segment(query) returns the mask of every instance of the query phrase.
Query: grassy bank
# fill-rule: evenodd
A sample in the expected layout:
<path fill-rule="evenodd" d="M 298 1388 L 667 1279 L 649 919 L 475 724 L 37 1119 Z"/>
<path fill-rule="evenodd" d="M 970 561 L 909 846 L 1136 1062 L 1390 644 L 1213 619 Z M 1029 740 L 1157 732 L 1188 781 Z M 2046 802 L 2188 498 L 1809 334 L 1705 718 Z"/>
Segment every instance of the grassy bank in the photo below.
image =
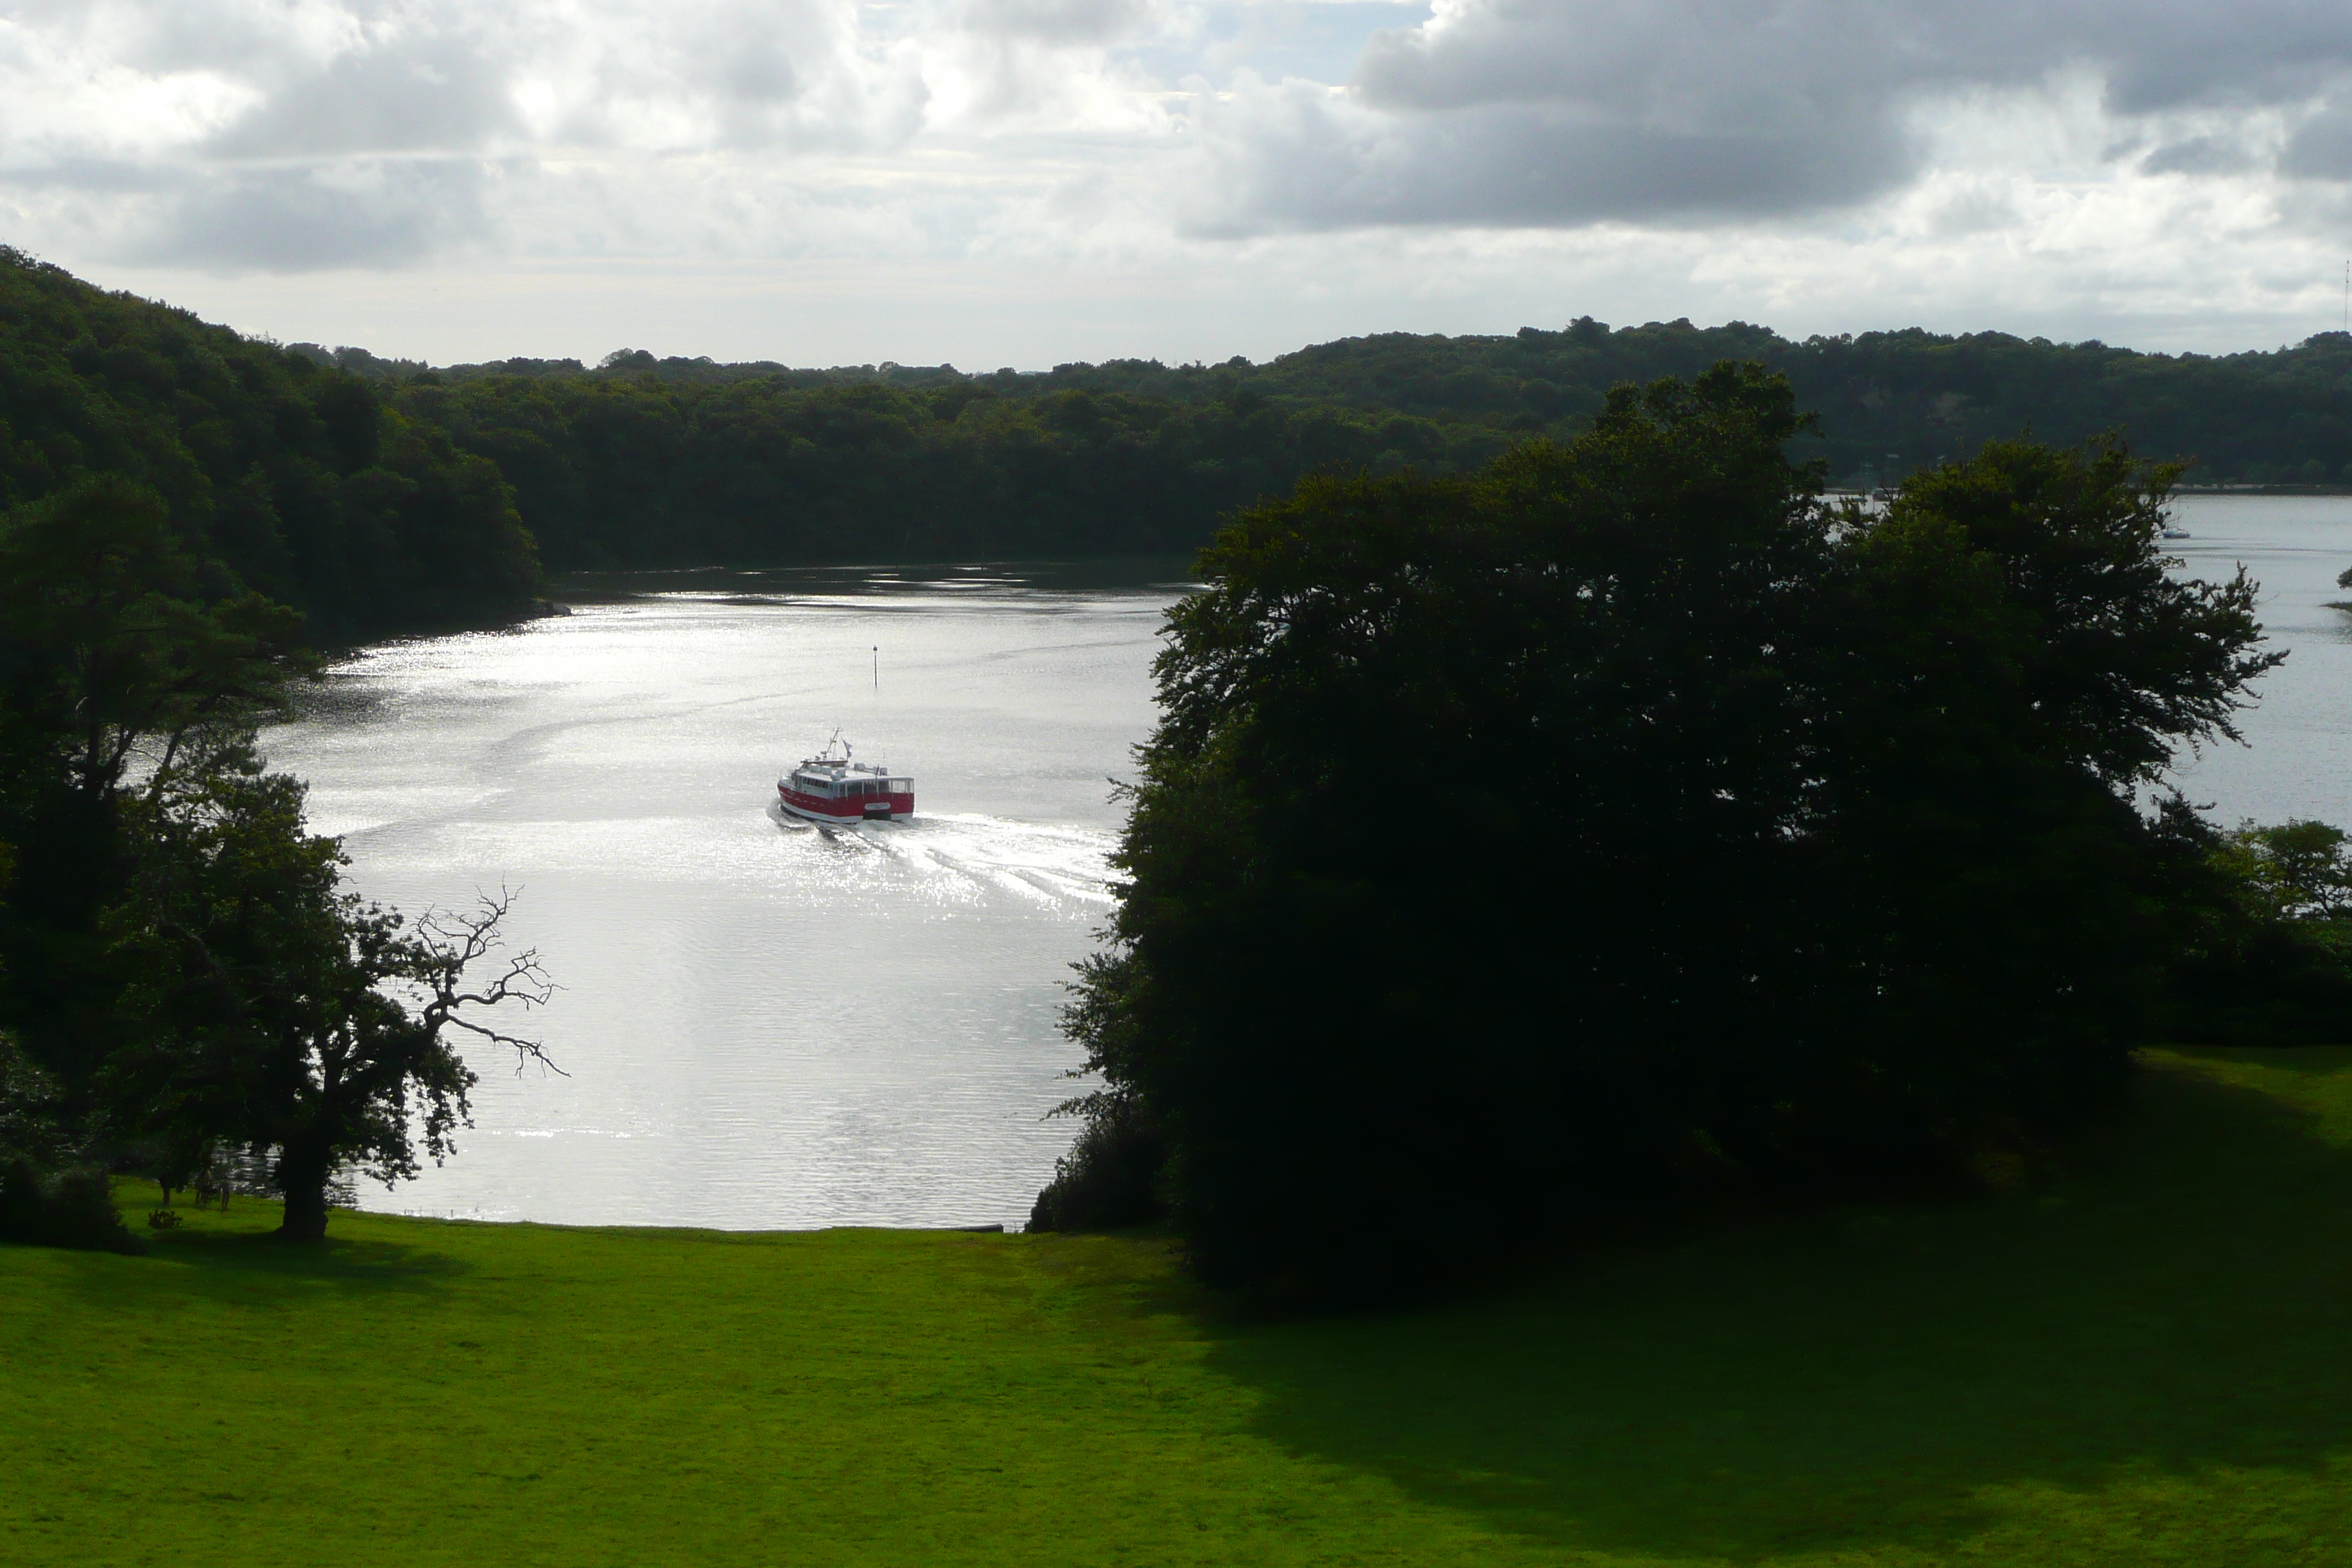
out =
<path fill-rule="evenodd" d="M 1214 1563 L 2342 1564 L 2352 1549 L 2352 1051 L 2161 1057 L 2147 1076 L 2144 1111 L 2074 1175 L 2038 1194 L 1929 1210 L 1852 1211 L 1780 1221 L 1587 1265 L 1551 1282 L 1468 1305 L 1309 1323 L 1239 1323 L 1190 1293 L 1150 1241 L 863 1232 L 755 1235 L 478 1226 L 341 1215 L 323 1250 L 275 1246 L 266 1206 L 191 1216 L 143 1259 L 0 1247 L 0 1560 L 12 1563 Z"/>

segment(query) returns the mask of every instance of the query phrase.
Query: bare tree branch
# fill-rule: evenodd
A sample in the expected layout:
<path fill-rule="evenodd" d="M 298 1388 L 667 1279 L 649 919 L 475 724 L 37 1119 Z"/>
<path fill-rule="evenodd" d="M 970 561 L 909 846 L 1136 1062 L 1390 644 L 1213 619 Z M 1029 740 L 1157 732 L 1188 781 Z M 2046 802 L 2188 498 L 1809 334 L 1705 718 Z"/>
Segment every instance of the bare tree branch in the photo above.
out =
<path fill-rule="evenodd" d="M 496 896 L 481 891 L 478 909 L 470 912 L 428 910 L 414 923 L 415 949 L 421 962 L 414 977 L 425 986 L 428 998 L 420 1013 L 423 1023 L 434 1031 L 451 1026 L 517 1052 L 517 1072 L 532 1064 L 561 1076 L 570 1076 L 549 1056 L 542 1042 L 478 1023 L 464 1015 L 467 1008 L 489 1008 L 512 1001 L 527 1010 L 546 1005 L 559 988 L 548 978 L 535 948 L 507 958 L 505 969 L 487 985 L 463 988 L 467 970 L 505 945 L 499 928 L 520 891 L 502 886 Z"/>

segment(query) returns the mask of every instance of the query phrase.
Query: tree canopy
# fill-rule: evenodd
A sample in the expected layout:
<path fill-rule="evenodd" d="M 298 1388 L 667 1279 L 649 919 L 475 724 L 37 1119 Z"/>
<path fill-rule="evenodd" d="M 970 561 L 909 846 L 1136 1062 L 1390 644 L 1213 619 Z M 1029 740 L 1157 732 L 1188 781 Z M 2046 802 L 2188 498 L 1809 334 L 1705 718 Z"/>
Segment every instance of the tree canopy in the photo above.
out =
<path fill-rule="evenodd" d="M 2331 332 L 2271 353 L 2167 355 L 1983 332 L 1949 337 L 1914 330 L 1790 340 L 1746 322 L 1700 329 L 1685 321 L 1612 329 L 1589 319 L 1503 336 L 1377 335 L 1315 345 L 1260 364 L 1070 363 L 1035 374 L 887 364 L 819 370 L 615 353 L 600 364 L 514 360 L 439 369 L 308 345 L 299 351 L 366 379 L 407 416 L 496 462 L 516 488 L 520 510 L 557 568 L 1094 554 L 1197 548 L 1233 510 L 1280 496 L 1316 470 L 1468 474 L 1531 436 L 1570 441 L 1601 411 L 1612 386 L 1696 375 L 1719 360 L 1756 361 L 1788 375 L 1802 405 L 1820 411 L 1796 455 L 1822 458 L 1832 481 L 1870 489 L 2027 431 L 2065 446 L 2121 427 L 2141 451 L 2193 460 L 2198 482 L 2352 484 L 2352 338 Z"/>
<path fill-rule="evenodd" d="M 1790 340 L 1749 323 L 1654 322 L 1613 329 L 1590 319 L 1496 336 L 1374 335 L 1315 345 L 1268 362 L 1174 365 L 1136 359 L 982 373 L 889 363 L 816 369 L 615 353 L 597 364 L 519 359 L 436 368 L 352 349 L 258 342 L 0 249 L 0 508 L 40 498 L 100 473 L 148 486 L 218 596 L 251 588 L 304 613 L 309 638 L 330 642 L 514 615 L 530 601 L 540 552 L 553 569 L 1067 556 L 1194 551 L 1230 516 L 1319 472 L 1471 474 L 1528 437 L 1570 441 L 1601 411 L 1612 386 L 1696 375 L 1722 359 L 1754 361 L 1788 374 L 1801 404 L 1821 412 L 1796 448 L 1840 484 L 1874 488 L 2029 430 L 2063 446 L 2120 426 L 2142 451 L 2195 460 L 2198 481 L 2352 485 L 2352 337 L 2323 333 L 2293 349 L 2214 357 L 1916 330 Z"/>
<path fill-rule="evenodd" d="M 506 903 L 409 924 L 342 888 L 340 846 L 304 828 L 299 782 L 265 772 L 254 750 L 255 727 L 310 662 L 298 646 L 301 616 L 251 592 L 220 595 L 154 491 L 114 477 L 92 477 L 0 515 L 0 1234 L 128 1245 L 106 1199 L 105 1169 L 130 1163 L 171 1174 L 212 1149 L 266 1150 L 287 1201 L 285 1234 L 306 1240 L 323 1235 L 330 1175 L 353 1166 L 391 1183 L 446 1152 L 474 1078 L 449 1041 L 467 1030 L 544 1062 L 537 1045 L 475 1020 L 480 1009 L 545 998 L 535 958 L 520 954 L 488 980 Z"/>
<path fill-rule="evenodd" d="M 276 1181 L 286 1197 L 283 1235 L 306 1241 L 324 1236 L 330 1176 L 346 1167 L 389 1184 L 415 1176 L 424 1157 L 446 1158 L 478 1078 L 453 1046 L 452 1033 L 474 1035 L 549 1067 L 540 1045 L 476 1021 L 472 1014 L 509 1001 L 529 1008 L 550 994 L 535 953 L 514 954 L 488 980 L 478 967 L 497 955 L 509 898 L 488 900 L 475 915 L 429 916 L 415 925 L 342 888 L 340 843 L 306 832 L 300 784 L 286 776 L 226 768 L 142 803 L 140 868 L 129 893 L 110 914 L 110 952 L 125 979 L 121 1042 L 104 1067 L 110 1096 L 146 1131 L 176 1143 L 209 1142 L 274 1151 Z"/>
<path fill-rule="evenodd" d="M 158 500 L 179 548 L 194 562 L 207 598 L 257 591 L 303 614 L 311 641 L 330 642 L 515 613 L 528 605 L 539 572 L 533 548 L 494 464 L 457 448 L 443 431 L 389 406 L 371 382 L 166 307 L 92 288 L 58 268 L 0 247 L 0 510 L 51 497 L 99 476 L 143 487 Z"/>
<path fill-rule="evenodd" d="M 1475 476 L 1322 479 L 1235 520 L 1201 559 L 1209 589 L 1177 607 L 1157 670 L 1163 714 L 1139 761 L 1112 945 L 1086 966 L 1069 1024 L 1105 1085 L 1087 1105 L 1097 1125 L 1159 1142 L 1159 1188 L 1204 1278 L 1396 1283 L 1471 1255 L 1724 1187 L 1816 1191 L 1945 1180 L 1991 1148 L 2032 1148 L 2113 1104 L 2131 1050 L 2165 1026 L 2168 967 L 2190 939 L 2185 909 L 2209 877 L 2206 847 L 2137 797 L 2175 747 L 2227 736 L 2231 711 L 2274 656 L 2260 651 L 2252 584 L 2180 582 L 2163 570 L 2160 503 L 2172 475 L 2111 443 L 2065 449 L 2012 441 L 1917 478 L 1880 511 L 1828 500 L 1822 467 L 1788 457 L 1807 423 L 1786 377 L 1732 363 L 1612 395 L 1587 435 L 1522 447 Z"/>

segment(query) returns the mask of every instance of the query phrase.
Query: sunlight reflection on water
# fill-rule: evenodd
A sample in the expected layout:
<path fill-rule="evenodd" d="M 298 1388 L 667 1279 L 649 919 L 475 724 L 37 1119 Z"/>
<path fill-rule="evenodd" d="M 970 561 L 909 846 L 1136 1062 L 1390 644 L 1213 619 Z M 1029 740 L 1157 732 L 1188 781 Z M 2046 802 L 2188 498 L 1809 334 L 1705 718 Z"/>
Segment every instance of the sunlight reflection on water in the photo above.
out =
<path fill-rule="evenodd" d="M 1163 612 L 1183 591 L 1181 561 L 1076 569 L 903 569 L 640 575 L 572 584 L 578 613 L 508 631 L 383 644 L 339 667 L 267 741 L 275 761 L 310 778 L 316 828 L 345 835 L 358 888 L 413 911 L 504 885 L 521 889 L 514 935 L 540 948 L 564 991 L 535 1023 L 570 1078 L 518 1077 L 494 1056 L 478 1056 L 477 1124 L 450 1164 L 396 1192 L 362 1185 L 367 1205 L 480 1217 L 747 1226 L 1019 1222 L 1073 1130 L 1041 1116 L 1071 1091 L 1073 1051 L 1054 1026 L 1063 982 L 1108 911 L 1118 809 L 1106 797 L 1151 721 L 1149 670 Z M 2352 498 L 2189 497 L 2179 503 L 2183 570 L 2219 577 L 2243 561 L 2263 585 L 2263 619 L 2291 657 L 2242 721 L 2251 746 L 2213 748 L 2178 771 L 2185 789 L 2225 820 L 2315 816 L 2352 826 L 2352 614 L 2326 607 L 2352 555 Z M 838 725 L 860 750 L 915 776 L 919 815 L 910 823 L 824 830 L 775 810 L 772 784 L 782 765 L 816 749 Z"/>
<path fill-rule="evenodd" d="M 1054 1026 L 1064 982 L 1108 910 L 1117 811 L 1106 797 L 1151 721 L 1149 672 L 1163 610 L 1183 592 L 1181 561 L 1093 568 L 673 574 L 578 583 L 576 614 L 506 631 L 383 644 L 339 667 L 266 742 L 274 761 L 310 779 L 315 828 L 344 835 L 357 888 L 412 911 L 504 885 L 521 889 L 513 934 L 541 951 L 563 992 L 533 1023 L 570 1077 L 518 1076 L 493 1054 L 477 1054 L 476 1125 L 448 1165 L 392 1193 L 362 1185 L 365 1205 L 481 1217 L 748 1226 L 1018 1222 L 1074 1130 L 1040 1118 L 1069 1092 L 1074 1052 Z M 866 756 L 915 777 L 919 816 L 910 823 L 826 830 L 776 811 L 773 783 L 784 765 L 818 749 L 837 725 Z"/>

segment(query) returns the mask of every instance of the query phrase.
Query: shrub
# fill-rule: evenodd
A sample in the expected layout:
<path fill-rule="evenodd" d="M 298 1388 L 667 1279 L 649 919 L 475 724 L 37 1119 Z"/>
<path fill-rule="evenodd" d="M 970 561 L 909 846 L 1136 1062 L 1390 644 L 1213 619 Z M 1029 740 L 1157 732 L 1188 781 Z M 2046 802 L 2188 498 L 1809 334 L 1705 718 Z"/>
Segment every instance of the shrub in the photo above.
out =
<path fill-rule="evenodd" d="M 1030 1231 L 1098 1231 L 1150 1224 L 1164 1215 L 1155 1180 L 1165 1160 L 1165 1142 L 1160 1131 L 1131 1101 L 1115 1101 L 1090 1108 L 1088 1121 L 1069 1153 L 1057 1162 L 1055 1179 L 1040 1192 L 1027 1225 Z"/>
<path fill-rule="evenodd" d="M 2352 838 L 2328 824 L 2292 820 L 2282 826 L 2247 825 L 2219 834 L 2177 807 L 2170 812 L 2177 837 L 2203 862 L 2204 886 L 2189 909 L 2189 932 L 2170 973 L 2172 1037 L 2202 1044 L 2281 1046 L 2352 1042 Z"/>
<path fill-rule="evenodd" d="M 145 1249 L 125 1226 L 113 1201 L 110 1179 L 103 1170 L 87 1166 L 45 1173 L 28 1160 L 17 1159 L 0 1171 L 0 1239 L 61 1247 L 136 1254 Z"/>

